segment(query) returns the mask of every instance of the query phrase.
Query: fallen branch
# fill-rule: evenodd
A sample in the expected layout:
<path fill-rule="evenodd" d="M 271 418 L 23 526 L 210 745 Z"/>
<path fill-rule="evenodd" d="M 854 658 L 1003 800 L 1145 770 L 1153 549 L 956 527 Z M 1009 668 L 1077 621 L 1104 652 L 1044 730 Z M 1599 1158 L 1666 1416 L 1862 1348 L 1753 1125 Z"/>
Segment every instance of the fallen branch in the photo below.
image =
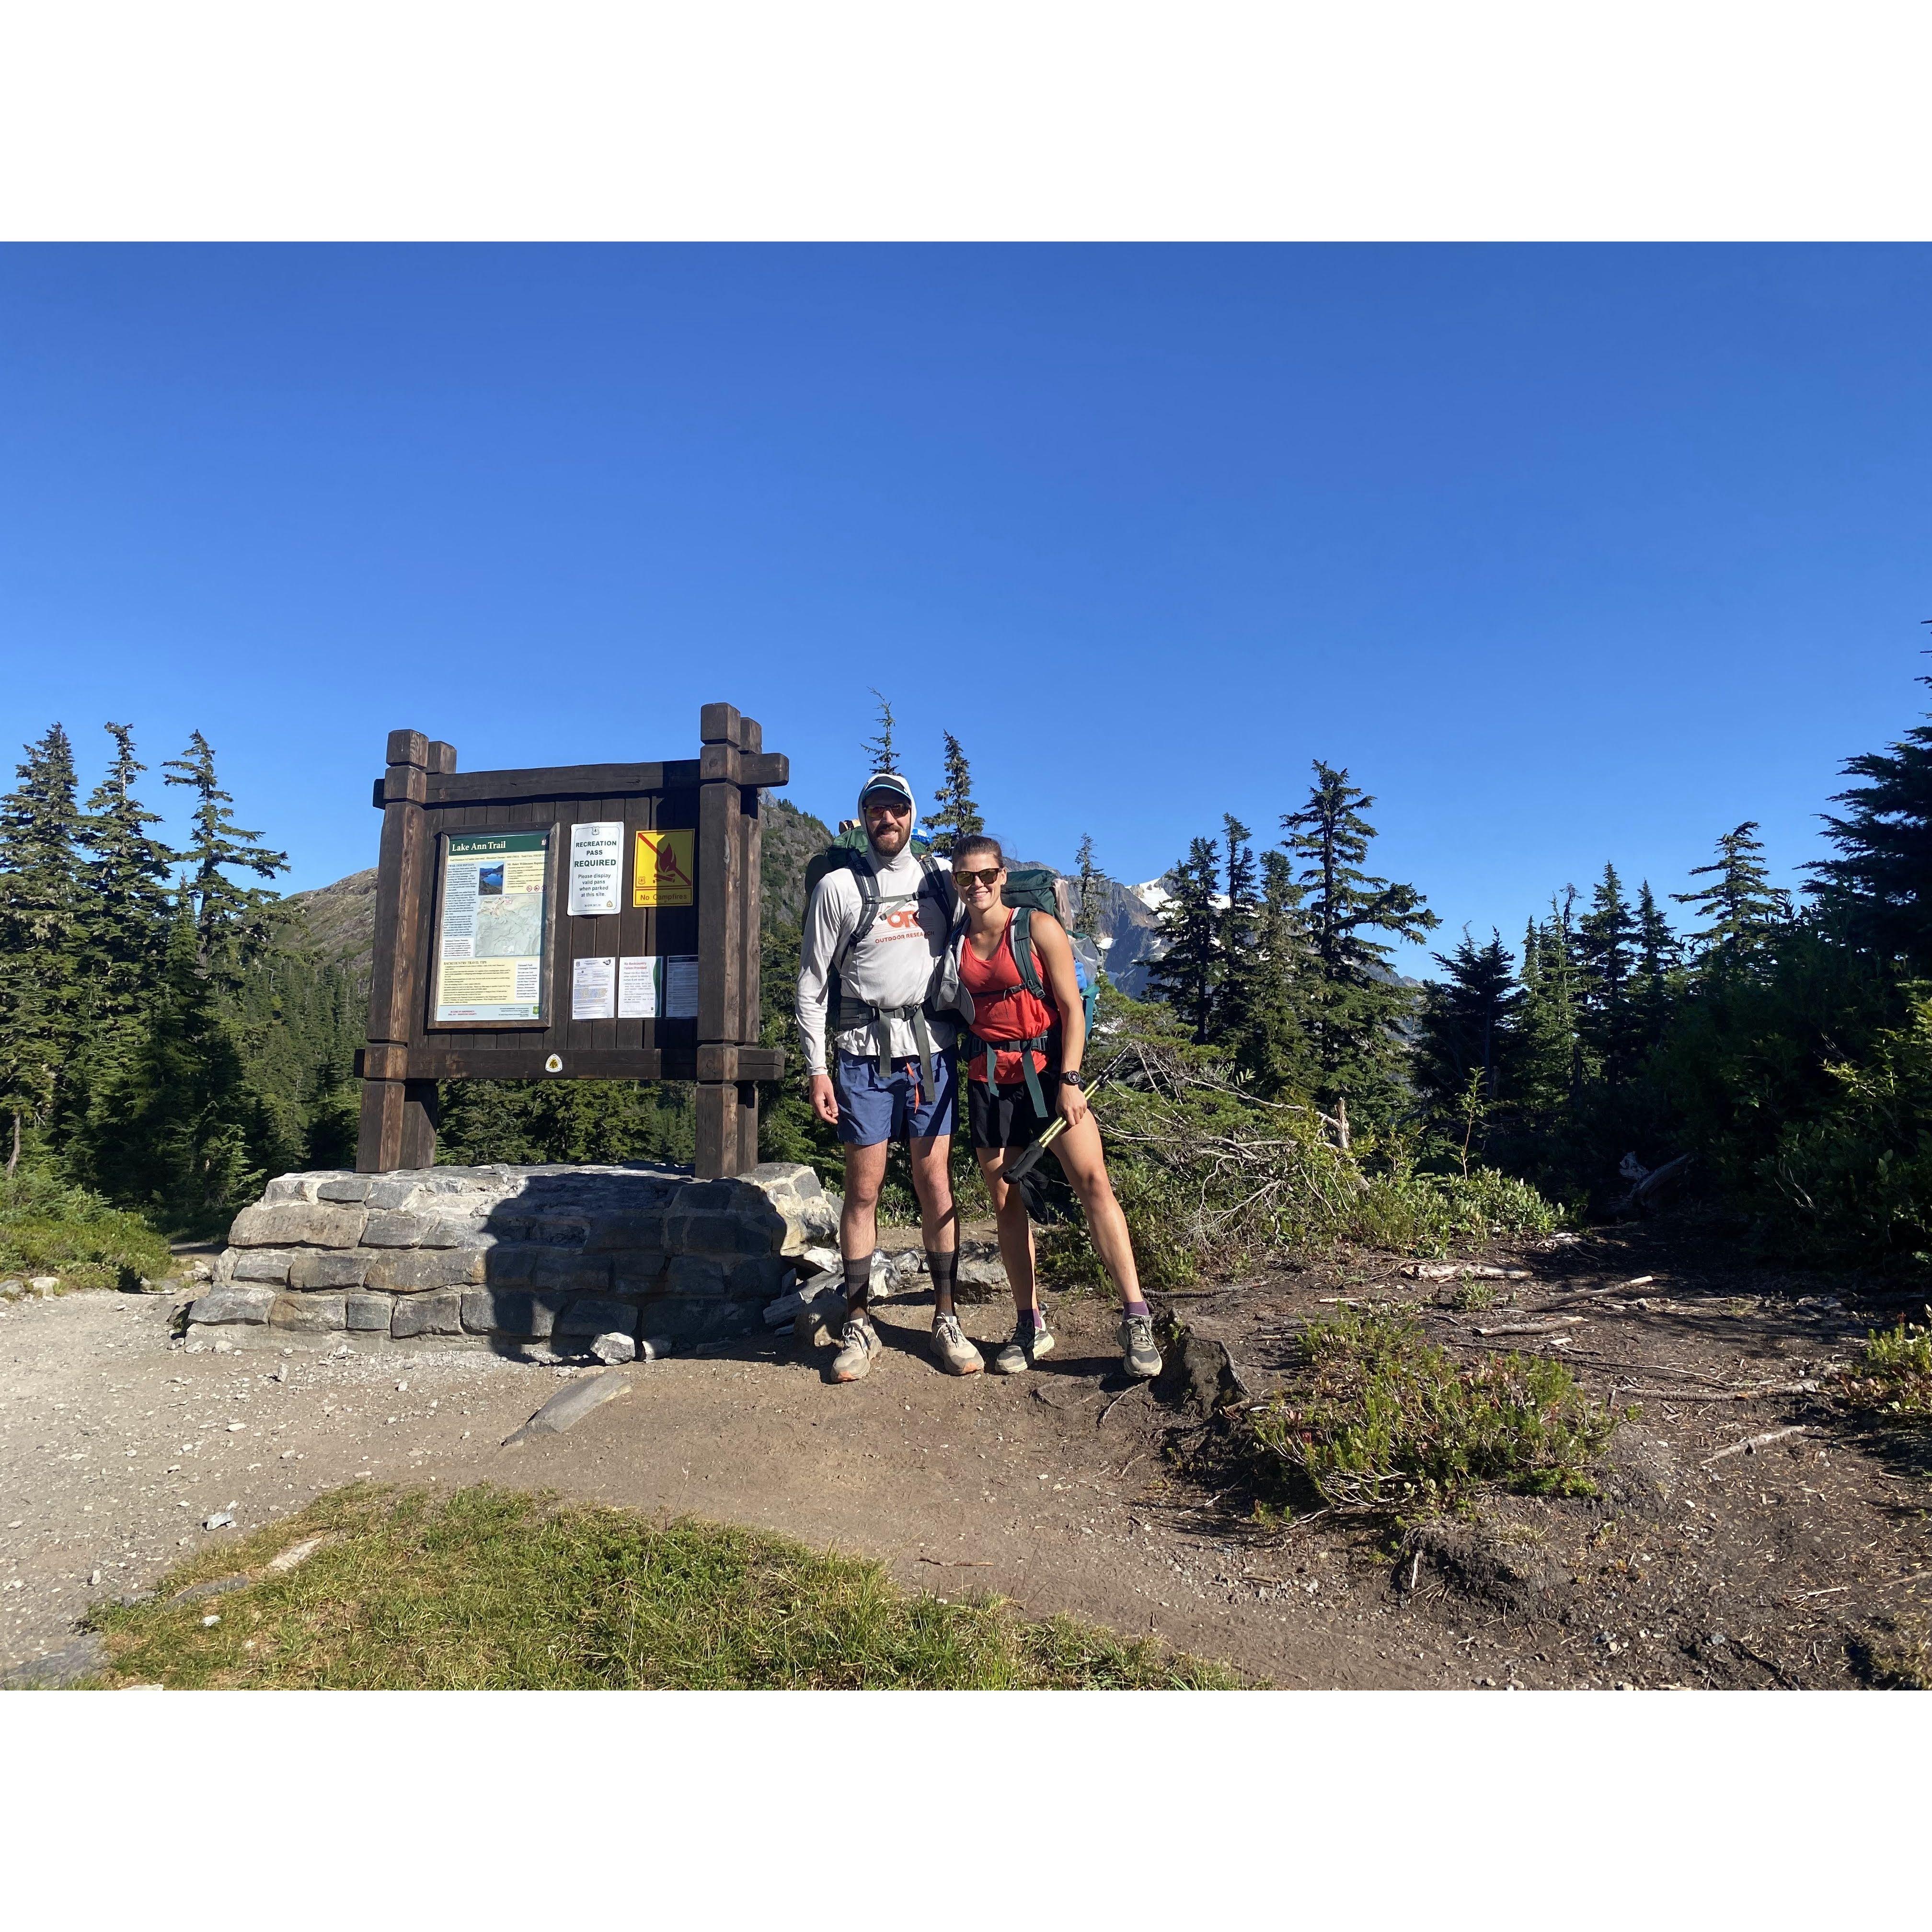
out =
<path fill-rule="evenodd" d="M 1739 1454 L 1753 1454 L 1771 1444 L 1794 1435 L 1805 1432 L 1810 1425 L 1800 1424 L 1762 1433 L 1729 1445 L 1706 1460 L 1706 1467 L 1717 1461 Z"/>
<path fill-rule="evenodd" d="M 1753 1400 L 1788 1394 L 1816 1393 L 1820 1385 L 1816 1380 L 1808 1380 L 1744 1390 L 1690 1390 L 1633 1388 L 1621 1390 L 1621 1395 L 1679 1402 L 1706 1401 Z"/>
<path fill-rule="evenodd" d="M 1533 1336 L 1563 1333 L 1569 1325 L 1582 1324 L 1583 1318 L 1574 1316 L 1562 1316 L 1547 1322 L 1516 1322 L 1487 1326 L 1475 1326 L 1474 1333 L 1484 1337 L 1515 1335 Z"/>
<path fill-rule="evenodd" d="M 1522 1269 L 1506 1269 L 1489 1264 L 1450 1262 L 1414 1262 L 1402 1265 L 1398 1271 L 1407 1278 L 1424 1281 L 1444 1281 L 1465 1278 L 1490 1280 L 1526 1280 L 1532 1278 L 1532 1270 Z"/>
<path fill-rule="evenodd" d="M 942 1559 L 921 1554 L 919 1561 L 939 1567 L 994 1567 L 990 1560 Z"/>

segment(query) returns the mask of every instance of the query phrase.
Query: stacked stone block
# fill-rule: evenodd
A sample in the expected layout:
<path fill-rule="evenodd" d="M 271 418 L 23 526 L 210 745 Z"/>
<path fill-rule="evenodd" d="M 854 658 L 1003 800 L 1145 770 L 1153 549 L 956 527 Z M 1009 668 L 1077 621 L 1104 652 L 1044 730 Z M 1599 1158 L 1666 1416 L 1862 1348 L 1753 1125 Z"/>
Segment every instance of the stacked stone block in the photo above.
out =
<path fill-rule="evenodd" d="M 610 1333 L 689 1342 L 751 1330 L 793 1279 L 794 1257 L 837 1232 L 837 1204 L 808 1166 L 769 1162 L 738 1178 L 701 1181 L 664 1167 L 489 1166 L 364 1175 L 333 1172 L 284 1175 L 236 1218 L 210 1287 L 188 1310 L 190 1339 L 225 1337 L 232 1346 L 283 1342 L 296 1336 L 482 1346 L 546 1343 L 564 1352 Z"/>

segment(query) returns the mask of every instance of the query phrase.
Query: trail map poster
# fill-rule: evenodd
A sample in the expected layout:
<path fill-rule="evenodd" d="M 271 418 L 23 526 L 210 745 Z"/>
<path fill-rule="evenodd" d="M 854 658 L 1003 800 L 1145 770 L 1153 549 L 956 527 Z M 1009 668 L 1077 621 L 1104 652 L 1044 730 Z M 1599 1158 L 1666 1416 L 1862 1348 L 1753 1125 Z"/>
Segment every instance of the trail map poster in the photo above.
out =
<path fill-rule="evenodd" d="M 635 856 L 633 876 L 633 906 L 641 908 L 688 908 L 694 904 L 694 830 L 687 829 L 658 831 L 638 830 L 635 835 Z"/>
<path fill-rule="evenodd" d="M 436 1023 L 467 1022 L 542 1022 L 542 968 L 549 879 L 549 838 L 544 832 L 450 835 L 445 842 L 434 986 L 434 1013 Z"/>

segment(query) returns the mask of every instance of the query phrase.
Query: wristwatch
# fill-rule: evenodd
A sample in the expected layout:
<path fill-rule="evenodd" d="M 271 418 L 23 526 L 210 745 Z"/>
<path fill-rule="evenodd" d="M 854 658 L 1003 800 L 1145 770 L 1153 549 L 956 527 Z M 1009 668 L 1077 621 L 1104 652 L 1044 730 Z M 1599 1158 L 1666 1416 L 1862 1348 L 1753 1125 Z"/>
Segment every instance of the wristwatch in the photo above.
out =
<path fill-rule="evenodd" d="M 1060 1084 L 1084 1090 L 1084 1077 L 1078 1070 L 1066 1070 L 1061 1072 L 1059 1076 Z"/>

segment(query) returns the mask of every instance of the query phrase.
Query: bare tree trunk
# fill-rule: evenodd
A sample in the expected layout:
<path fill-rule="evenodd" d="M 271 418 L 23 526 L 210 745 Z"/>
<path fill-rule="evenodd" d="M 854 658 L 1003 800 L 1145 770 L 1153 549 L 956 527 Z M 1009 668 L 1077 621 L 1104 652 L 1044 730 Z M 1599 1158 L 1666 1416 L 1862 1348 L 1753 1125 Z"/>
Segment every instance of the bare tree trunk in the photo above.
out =
<path fill-rule="evenodd" d="M 12 1114 L 11 1148 L 6 1166 L 7 1178 L 10 1181 L 17 1167 L 21 1148 L 22 1132 L 20 1114 L 16 1108 Z"/>
<path fill-rule="evenodd" d="M 1351 1137 L 1348 1119 L 1346 1096 L 1338 1097 L 1336 1106 L 1336 1117 L 1340 1150 L 1345 1152 L 1350 1150 Z"/>

